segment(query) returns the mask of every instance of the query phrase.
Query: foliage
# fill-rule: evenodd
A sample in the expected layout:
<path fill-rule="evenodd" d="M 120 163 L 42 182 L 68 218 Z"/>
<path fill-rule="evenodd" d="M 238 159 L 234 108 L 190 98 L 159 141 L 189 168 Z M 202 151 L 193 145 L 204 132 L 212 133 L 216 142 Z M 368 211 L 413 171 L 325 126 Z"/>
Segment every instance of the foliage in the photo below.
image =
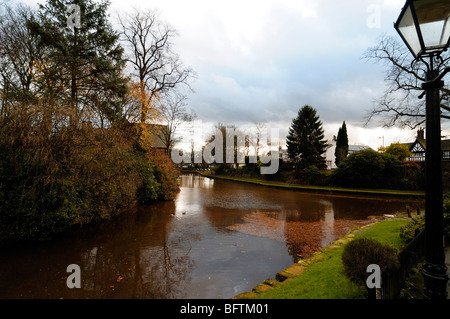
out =
<path fill-rule="evenodd" d="M 137 190 L 137 194 L 138 200 L 140 204 L 145 204 L 158 199 L 161 185 L 157 181 L 154 174 L 155 172 L 155 167 L 153 163 L 144 161 L 140 166 L 140 175 L 142 183 Z"/>
<path fill-rule="evenodd" d="M 261 163 L 259 157 L 257 157 L 256 162 L 254 158 L 249 158 L 251 157 L 247 155 L 244 159 L 245 161 L 244 171 L 245 171 L 250 174 L 255 174 L 259 175 Z M 249 160 L 253 159 L 252 160 L 252 161 Z"/>
<path fill-rule="evenodd" d="M 325 160 L 323 156 L 326 150 L 327 143 L 324 139 L 324 133 L 321 122 L 316 114 L 316 110 L 308 105 L 304 105 L 299 111 L 297 117 L 293 119 L 287 138 L 287 149 L 289 157 L 301 168 L 306 168 L 313 165 L 321 169 L 325 168 Z"/>
<path fill-rule="evenodd" d="M 298 169 L 291 172 L 289 174 L 286 178 L 286 182 L 304 185 L 310 185 L 323 186 L 329 184 L 329 174 L 327 171 L 319 170 L 316 166 L 312 165 L 308 167 L 303 169 Z"/>
<path fill-rule="evenodd" d="M 150 160 L 155 166 L 155 170 L 154 174 L 156 179 L 160 185 L 160 188 L 158 194 L 158 199 L 167 200 L 171 200 L 175 198 L 175 196 L 179 190 L 178 181 L 178 172 L 173 163 L 167 154 L 165 150 L 152 150 L 148 155 Z"/>
<path fill-rule="evenodd" d="M 396 143 L 392 143 L 387 147 L 381 150 L 386 154 L 389 154 L 393 156 L 400 161 L 403 161 L 412 154 L 409 150 L 409 146 L 405 144 Z"/>
<path fill-rule="evenodd" d="M 444 199 L 443 206 L 444 224 L 444 228 L 443 233 L 444 231 L 445 241 L 448 246 L 450 243 L 450 198 L 445 197 Z"/>
<path fill-rule="evenodd" d="M 420 189 L 423 185 L 423 175 L 420 166 L 415 163 L 406 162 L 402 163 L 399 157 L 389 152 L 380 153 L 370 149 L 366 149 L 353 153 L 341 162 L 340 166 L 333 172 L 332 183 L 338 186 L 361 188 L 380 188 L 403 189 L 411 189 L 415 190 Z"/>
<path fill-rule="evenodd" d="M 121 119 L 121 104 L 127 92 L 126 81 L 122 74 L 125 61 L 122 55 L 123 49 L 119 43 L 119 34 L 113 30 L 107 17 L 108 1 L 96 2 L 92 0 L 80 0 L 76 2 L 80 9 L 80 26 L 73 28 L 67 27 L 67 8 L 74 2 L 70 0 L 49 0 L 44 4 L 40 5 L 37 15 L 26 23 L 31 34 L 35 38 L 39 46 L 45 48 L 45 53 L 42 58 L 47 62 L 47 71 L 39 81 L 51 80 L 58 86 L 58 100 L 73 108 L 80 110 L 89 108 L 93 112 L 97 113 L 111 121 Z"/>
<path fill-rule="evenodd" d="M 176 172 L 166 154 L 156 155 L 133 148 L 133 140 L 137 138 L 131 131 L 117 125 L 106 130 L 84 125 L 76 127 L 66 127 L 51 134 L 45 129 L 47 123 L 32 124 L 41 108 L 36 107 L 21 109 L 16 106 L 16 113 L 0 121 L 0 201 L 4 204 L 0 205 L 0 241 L 23 240 L 45 240 L 75 224 L 81 224 L 108 219 L 135 202 L 146 203 L 159 199 L 172 199 L 178 188 Z M 53 109 L 55 115 L 61 112 Z M 64 118 L 64 113 L 59 115 Z"/>
<path fill-rule="evenodd" d="M 348 138 L 346 126 L 345 121 L 344 121 L 342 125 L 339 129 L 338 134 L 336 139 L 335 160 L 336 166 L 339 166 L 340 162 L 345 158 L 347 157 L 348 153 Z"/>
<path fill-rule="evenodd" d="M 415 218 L 413 218 L 405 225 L 401 228 L 400 233 L 400 237 L 404 239 L 408 242 L 412 241 L 425 227 L 425 216 L 423 215 Z"/>
<path fill-rule="evenodd" d="M 425 176 L 424 171 L 418 163 L 414 162 L 403 162 L 402 165 L 402 177 L 400 183 L 401 187 L 404 189 L 417 190 L 424 189 L 425 185 Z"/>
<path fill-rule="evenodd" d="M 0 20 L 0 243 L 27 240 L 45 240 L 73 226 L 111 218 L 131 205 L 162 199 L 172 199 L 177 191 L 177 173 L 166 154 L 153 154 L 152 134 L 144 123 L 138 125 L 127 123 L 127 103 L 136 103 L 139 85 L 128 80 L 123 74 L 124 65 L 123 50 L 119 43 L 119 35 L 112 28 L 107 15 L 108 1 L 77 0 L 80 7 L 81 25 L 74 28 L 67 27 L 67 9 L 71 1 L 48 0 L 36 10 L 22 6 L 6 7 Z"/>
<path fill-rule="evenodd" d="M 384 162 L 380 154 L 370 149 L 352 153 L 347 159 L 342 162 L 340 166 L 335 172 L 335 180 L 338 180 L 340 185 L 357 187 L 370 188 L 374 188 L 379 187 L 383 178 L 382 173 L 384 169 Z"/>
<path fill-rule="evenodd" d="M 425 215 L 421 215 L 411 219 L 408 224 L 404 225 L 401 230 L 400 236 L 409 242 L 421 231 L 425 228 Z M 444 225 L 443 233 L 445 238 L 445 242 L 448 244 L 450 241 L 450 199 L 448 196 L 444 196 L 443 207 L 443 219 Z"/>
<path fill-rule="evenodd" d="M 344 273 L 350 280 L 359 284 L 364 284 L 368 275 L 367 270 L 367 266 L 371 264 L 378 264 L 382 270 L 387 269 L 393 269 L 398 268 L 399 264 L 397 250 L 387 245 L 382 244 L 374 239 L 366 238 L 358 238 L 345 245 L 342 255 L 342 260 L 344 267 Z"/>

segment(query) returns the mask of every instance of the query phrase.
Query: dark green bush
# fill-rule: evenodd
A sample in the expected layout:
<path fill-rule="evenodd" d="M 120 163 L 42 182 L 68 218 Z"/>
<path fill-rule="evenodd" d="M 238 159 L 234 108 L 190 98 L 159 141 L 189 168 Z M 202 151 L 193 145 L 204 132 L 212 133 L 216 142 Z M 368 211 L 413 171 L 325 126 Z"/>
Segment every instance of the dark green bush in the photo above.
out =
<path fill-rule="evenodd" d="M 412 218 L 410 222 L 409 222 L 404 226 L 401 227 L 400 232 L 400 237 L 404 239 L 407 243 L 408 242 L 412 241 L 418 234 L 419 233 L 424 229 L 425 225 L 425 219 L 424 215 L 420 216 L 416 217 L 418 218 Z"/>
<path fill-rule="evenodd" d="M 414 218 L 412 218 L 410 222 L 401 228 L 400 232 L 400 236 L 409 242 L 421 231 L 425 228 L 425 215 L 421 215 Z M 450 243 L 450 198 L 444 198 L 443 207 L 443 215 L 444 227 L 443 232 L 445 239 L 446 244 Z"/>
<path fill-rule="evenodd" d="M 159 192 L 160 188 L 160 184 L 156 180 L 154 173 L 156 167 L 150 162 L 145 163 L 143 160 L 140 166 L 140 174 L 142 181 L 141 185 L 139 186 L 137 192 L 139 204 L 143 204 L 148 203 L 157 199 Z"/>
<path fill-rule="evenodd" d="M 380 187 L 383 178 L 384 162 L 380 154 L 370 149 L 354 152 L 353 154 L 342 160 L 339 166 L 335 171 L 333 175 L 333 182 L 339 186 L 351 187 L 372 188 Z"/>
<path fill-rule="evenodd" d="M 342 260 L 344 267 L 344 273 L 350 280 L 358 284 L 365 284 L 368 275 L 367 270 L 367 266 L 371 264 L 376 264 L 380 266 L 381 270 L 388 269 L 396 269 L 399 265 L 397 250 L 389 246 L 382 244 L 376 240 L 365 238 L 358 238 L 348 243 L 344 248 L 342 256 Z"/>
<path fill-rule="evenodd" d="M 392 154 L 386 153 L 380 153 L 370 149 L 366 149 L 353 153 L 342 161 L 339 166 L 334 172 L 332 178 L 332 183 L 338 186 L 361 188 L 401 188 L 402 164 L 400 160 Z"/>
<path fill-rule="evenodd" d="M 411 190 L 417 190 L 424 189 L 425 182 L 425 178 L 424 173 L 421 167 L 418 163 L 414 162 L 404 162 L 402 165 L 402 176 L 400 186 L 401 184 L 401 188 Z"/>

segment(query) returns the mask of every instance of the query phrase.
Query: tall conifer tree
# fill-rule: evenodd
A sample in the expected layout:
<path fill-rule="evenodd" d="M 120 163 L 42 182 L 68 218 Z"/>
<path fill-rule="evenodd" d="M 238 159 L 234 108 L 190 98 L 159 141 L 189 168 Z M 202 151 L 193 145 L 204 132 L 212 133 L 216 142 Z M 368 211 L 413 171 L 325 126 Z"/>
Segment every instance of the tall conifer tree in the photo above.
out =
<path fill-rule="evenodd" d="M 322 127 L 322 122 L 320 121 L 315 109 L 308 105 L 305 105 L 299 110 L 298 115 L 292 122 L 287 139 L 287 149 L 289 157 L 298 165 L 298 168 L 306 168 L 312 165 L 314 165 L 320 169 L 326 168 L 324 155 L 328 143 L 324 139 L 324 131 Z"/>
<path fill-rule="evenodd" d="M 336 139 L 335 160 L 336 166 L 339 166 L 340 162 L 345 158 L 347 157 L 348 153 L 348 138 L 346 126 L 345 121 L 344 121 L 342 125 L 339 129 L 338 134 Z"/>
<path fill-rule="evenodd" d="M 121 113 L 121 104 L 127 92 L 126 80 L 122 75 L 122 70 L 125 64 L 123 56 L 123 49 L 119 43 L 119 34 L 114 31 L 108 20 L 107 9 L 109 4 L 107 1 L 97 2 L 90 0 L 48 0 L 39 9 L 39 20 L 29 21 L 29 27 L 34 35 L 39 39 L 40 44 L 47 49 L 46 63 L 55 71 L 50 73 L 55 75 L 54 80 L 60 83 L 59 87 L 63 88 L 59 97 L 75 111 L 90 109 L 95 113 L 99 113 L 111 120 L 115 120 Z"/>

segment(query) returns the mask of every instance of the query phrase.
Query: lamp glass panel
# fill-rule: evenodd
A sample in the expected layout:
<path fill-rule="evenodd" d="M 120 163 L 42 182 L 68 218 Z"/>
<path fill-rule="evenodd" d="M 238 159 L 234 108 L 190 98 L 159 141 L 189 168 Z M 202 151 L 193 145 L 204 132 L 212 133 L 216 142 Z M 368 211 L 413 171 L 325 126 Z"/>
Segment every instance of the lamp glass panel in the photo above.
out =
<path fill-rule="evenodd" d="M 403 15 L 397 23 L 398 30 L 404 39 L 407 43 L 407 44 L 416 56 L 418 55 L 422 48 L 421 47 L 419 38 L 411 11 L 410 5 L 408 6 Z"/>
<path fill-rule="evenodd" d="M 448 44 L 450 33 L 450 0 L 415 0 L 411 2 L 414 6 L 417 18 L 422 35 L 425 47 L 425 51 L 431 51 L 438 48 L 443 48 Z"/>
<path fill-rule="evenodd" d="M 450 32 L 450 21 L 446 20 L 421 24 L 420 27 L 423 38 L 424 44 L 426 49 L 431 49 L 437 47 L 442 47 L 446 45 L 448 41 Z"/>

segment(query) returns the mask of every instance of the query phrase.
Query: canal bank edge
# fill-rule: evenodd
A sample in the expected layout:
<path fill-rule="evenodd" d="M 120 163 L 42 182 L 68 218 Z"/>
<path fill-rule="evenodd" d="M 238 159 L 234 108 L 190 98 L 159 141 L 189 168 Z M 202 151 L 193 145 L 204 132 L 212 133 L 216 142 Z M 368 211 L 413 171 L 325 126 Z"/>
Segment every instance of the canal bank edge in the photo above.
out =
<path fill-rule="evenodd" d="M 301 275 L 309 266 L 319 262 L 326 257 L 328 251 L 339 248 L 345 245 L 354 239 L 356 235 L 361 233 L 379 223 L 396 218 L 397 217 L 389 217 L 389 218 L 359 227 L 351 231 L 351 232 L 337 240 L 328 246 L 316 252 L 309 258 L 301 260 L 297 263 L 295 263 L 283 270 L 276 273 L 275 279 L 266 279 L 260 284 L 256 286 L 249 292 L 242 292 L 231 299 L 246 299 L 261 298 L 260 295 L 284 284 Z"/>
<path fill-rule="evenodd" d="M 376 189 L 355 189 L 326 186 L 307 186 L 295 184 L 291 184 L 280 182 L 273 182 L 255 179 L 239 177 L 235 177 L 207 174 L 203 172 L 195 171 L 186 171 L 186 173 L 196 173 L 204 177 L 208 178 L 245 183 L 268 187 L 273 187 L 283 189 L 300 191 L 318 193 L 324 193 L 334 195 L 345 195 L 352 196 L 350 195 L 367 196 L 379 196 L 402 197 L 424 199 L 425 197 L 425 193 L 421 191 L 394 190 Z"/>

